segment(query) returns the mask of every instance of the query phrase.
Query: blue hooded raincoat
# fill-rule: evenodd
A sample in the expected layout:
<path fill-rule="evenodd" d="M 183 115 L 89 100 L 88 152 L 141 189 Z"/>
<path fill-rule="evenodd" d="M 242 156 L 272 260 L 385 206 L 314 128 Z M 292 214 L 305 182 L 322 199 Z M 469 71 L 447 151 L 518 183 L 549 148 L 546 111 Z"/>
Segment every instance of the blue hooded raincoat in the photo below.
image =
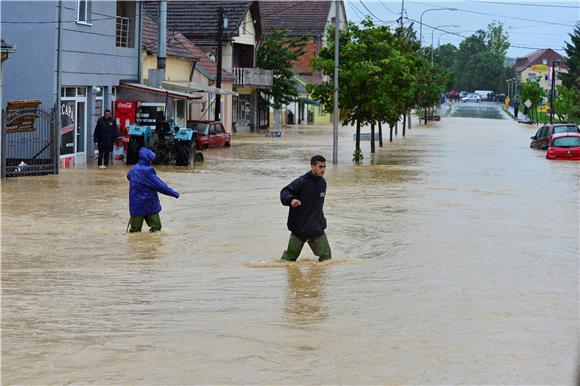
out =
<path fill-rule="evenodd" d="M 129 198 L 130 216 L 147 216 L 161 212 L 161 206 L 157 192 L 178 198 L 180 194 L 171 188 L 158 177 L 151 163 L 156 157 L 155 153 L 144 147 L 139 150 L 139 162 L 129 170 L 127 177 L 130 182 Z"/>

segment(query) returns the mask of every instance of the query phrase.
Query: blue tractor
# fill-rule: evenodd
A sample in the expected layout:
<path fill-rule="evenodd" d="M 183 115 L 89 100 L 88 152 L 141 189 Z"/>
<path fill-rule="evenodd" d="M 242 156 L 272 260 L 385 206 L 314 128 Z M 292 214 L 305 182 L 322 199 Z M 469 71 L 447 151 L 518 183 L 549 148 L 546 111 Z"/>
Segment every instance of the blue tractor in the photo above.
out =
<path fill-rule="evenodd" d="M 175 166 L 188 166 L 197 162 L 203 162 L 203 153 L 195 149 L 196 137 L 197 133 L 193 130 L 175 125 L 172 120 L 171 122 L 162 121 L 153 126 L 141 126 L 134 124 L 130 126 L 126 162 L 128 164 L 134 164 L 138 162 L 140 148 L 144 146 L 150 148 L 157 156 L 153 163 L 160 164 L 169 164 L 175 162 Z"/>

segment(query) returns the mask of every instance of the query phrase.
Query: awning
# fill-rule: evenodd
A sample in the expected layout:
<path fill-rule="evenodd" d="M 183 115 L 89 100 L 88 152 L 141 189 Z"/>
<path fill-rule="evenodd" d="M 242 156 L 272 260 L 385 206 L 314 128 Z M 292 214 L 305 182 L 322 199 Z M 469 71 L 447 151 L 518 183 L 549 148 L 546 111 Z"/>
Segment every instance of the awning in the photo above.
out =
<path fill-rule="evenodd" d="M 160 87 L 155 87 L 146 85 L 139 83 L 121 83 L 120 87 L 158 94 L 165 95 L 176 98 L 185 99 L 202 99 L 202 97 L 198 95 L 195 95 L 189 92 L 181 92 L 168 89 Z"/>
<path fill-rule="evenodd" d="M 183 81 L 165 81 L 161 83 L 165 88 L 187 92 L 206 92 L 215 94 L 228 95 L 238 96 L 239 94 L 233 91 L 221 88 L 218 88 L 197 83 L 193 82 Z"/>

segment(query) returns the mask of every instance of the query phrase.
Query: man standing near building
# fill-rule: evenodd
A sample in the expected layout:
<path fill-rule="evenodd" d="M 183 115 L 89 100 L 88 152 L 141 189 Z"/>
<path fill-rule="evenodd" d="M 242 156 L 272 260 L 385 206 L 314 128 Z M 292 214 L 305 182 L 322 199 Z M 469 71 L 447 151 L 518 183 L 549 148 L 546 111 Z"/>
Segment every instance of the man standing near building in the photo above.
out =
<path fill-rule="evenodd" d="M 519 97 L 520 96 L 516 95 L 513 100 L 512 104 L 514 111 L 514 115 L 516 119 L 518 118 L 519 108 Z"/>
<path fill-rule="evenodd" d="M 323 177 L 326 169 L 326 161 L 324 157 L 317 155 L 311 158 L 311 170 L 282 189 L 280 196 L 282 204 L 290 207 L 287 225 L 291 233 L 287 249 L 283 252 L 282 260 L 291 261 L 296 261 L 299 256 L 304 245 L 307 242 L 315 255 L 319 257 L 319 261 L 331 259 L 331 250 L 325 233 L 326 221 L 323 212 L 323 208 L 326 190 L 326 182 Z"/>
<path fill-rule="evenodd" d="M 116 122 L 111 115 L 111 111 L 107 109 L 104 113 L 104 116 L 98 119 L 94 133 L 94 142 L 98 144 L 98 162 L 99 168 L 107 168 L 114 143 L 117 141 L 118 133 Z"/>

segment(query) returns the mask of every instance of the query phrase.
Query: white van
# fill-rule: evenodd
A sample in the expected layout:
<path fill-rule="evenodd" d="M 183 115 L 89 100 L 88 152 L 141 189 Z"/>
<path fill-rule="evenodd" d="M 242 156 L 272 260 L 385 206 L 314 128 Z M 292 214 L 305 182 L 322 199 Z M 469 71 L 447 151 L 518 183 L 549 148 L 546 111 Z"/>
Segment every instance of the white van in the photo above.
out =
<path fill-rule="evenodd" d="M 475 90 L 474 93 L 480 96 L 481 100 L 485 100 L 484 101 L 488 100 L 488 93 L 489 95 L 493 94 L 493 91 L 489 90 Z"/>

